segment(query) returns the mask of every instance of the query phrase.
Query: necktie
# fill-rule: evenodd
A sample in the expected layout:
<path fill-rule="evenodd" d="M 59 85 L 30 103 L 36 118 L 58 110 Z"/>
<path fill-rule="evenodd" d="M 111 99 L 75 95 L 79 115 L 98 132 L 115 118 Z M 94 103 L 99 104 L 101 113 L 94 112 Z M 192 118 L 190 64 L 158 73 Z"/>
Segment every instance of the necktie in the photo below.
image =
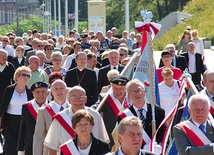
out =
<path fill-rule="evenodd" d="M 199 127 L 200 130 L 206 135 L 205 127 L 202 123 Z"/>
<path fill-rule="evenodd" d="M 214 103 L 214 95 L 211 99 Z"/>
<path fill-rule="evenodd" d="M 173 57 L 171 64 L 173 67 L 174 65 L 174 59 Z"/>
<path fill-rule="evenodd" d="M 115 67 L 113 67 L 113 69 L 118 69 Z"/>
<path fill-rule="evenodd" d="M 64 107 L 62 105 L 60 108 L 60 111 L 64 110 Z"/>
<path fill-rule="evenodd" d="M 140 115 L 140 119 L 142 120 L 143 129 L 144 128 L 145 130 L 146 122 L 145 118 L 143 114 L 143 109 L 138 109 Z"/>

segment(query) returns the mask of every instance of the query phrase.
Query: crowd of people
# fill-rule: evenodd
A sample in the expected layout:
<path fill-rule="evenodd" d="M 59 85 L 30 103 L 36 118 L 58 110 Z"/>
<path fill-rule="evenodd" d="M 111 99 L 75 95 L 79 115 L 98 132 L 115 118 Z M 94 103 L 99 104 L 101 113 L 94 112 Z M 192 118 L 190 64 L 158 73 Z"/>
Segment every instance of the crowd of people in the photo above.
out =
<path fill-rule="evenodd" d="M 148 103 L 146 97 L 146 89 L 142 81 L 135 79 L 130 79 L 120 74 L 127 64 L 132 58 L 133 50 L 141 47 L 142 37 L 141 33 L 123 31 L 121 35 L 117 33 L 117 29 L 114 27 L 105 34 L 100 31 L 96 32 L 85 30 L 80 34 L 74 29 L 69 32 L 68 36 L 55 36 L 53 32 L 39 34 L 37 29 L 31 30 L 19 37 L 13 32 L 8 33 L 4 36 L 0 36 L 0 125 L 4 141 L 3 150 L 5 155 L 68 155 L 72 154 L 91 155 L 113 154 L 117 155 L 162 154 L 162 144 L 167 124 L 161 126 L 157 133 L 156 140 L 153 153 L 149 152 L 151 140 L 153 138 L 152 125 L 153 116 L 155 116 L 155 124 L 157 129 L 164 119 L 178 103 L 180 108 L 184 106 L 183 102 L 178 102 L 182 75 L 184 71 L 188 71 L 196 88 L 204 95 L 193 95 L 189 101 L 190 120 L 179 123 L 174 126 L 173 134 L 179 154 L 214 154 L 213 143 L 214 139 L 213 134 L 212 120 L 208 117 L 209 111 L 214 115 L 214 70 L 206 68 L 203 45 L 199 38 L 197 29 L 191 31 L 189 26 L 183 33 L 177 51 L 175 44 L 167 44 L 161 55 L 159 66 L 156 71 L 160 96 L 160 106 Z M 205 125 L 205 134 L 197 127 Z"/>

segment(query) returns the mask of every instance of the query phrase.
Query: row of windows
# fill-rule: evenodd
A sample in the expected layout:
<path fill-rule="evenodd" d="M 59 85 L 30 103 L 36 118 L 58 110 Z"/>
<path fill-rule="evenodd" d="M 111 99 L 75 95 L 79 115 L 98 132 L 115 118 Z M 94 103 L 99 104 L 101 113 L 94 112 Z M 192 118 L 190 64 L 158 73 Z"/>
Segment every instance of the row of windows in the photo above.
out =
<path fill-rule="evenodd" d="M 15 10 L 0 10 L 0 24 L 8 23 L 12 23 L 12 21 L 15 16 Z"/>

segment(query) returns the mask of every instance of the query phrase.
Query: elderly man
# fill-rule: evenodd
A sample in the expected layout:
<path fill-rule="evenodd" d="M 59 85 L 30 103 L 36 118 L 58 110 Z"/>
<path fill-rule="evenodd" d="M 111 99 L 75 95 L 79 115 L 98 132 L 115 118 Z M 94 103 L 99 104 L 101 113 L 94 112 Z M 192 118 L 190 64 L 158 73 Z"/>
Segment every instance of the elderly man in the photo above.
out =
<path fill-rule="evenodd" d="M 104 67 L 103 67 L 99 70 L 98 77 L 98 92 L 100 92 L 103 86 L 109 85 L 109 80 L 108 82 L 107 74 L 109 70 L 114 69 L 118 70 L 120 73 L 123 69 L 125 67 L 119 64 L 119 51 L 117 50 L 111 50 L 108 55 L 108 59 L 110 63 L 110 64 Z"/>
<path fill-rule="evenodd" d="M 7 51 L 8 58 L 9 56 L 10 58 L 10 59 L 14 57 L 15 56 L 15 52 L 13 48 L 9 45 L 9 38 L 7 36 L 3 36 L 2 39 L 2 44 L 0 44 L 0 49 L 3 49 Z"/>
<path fill-rule="evenodd" d="M 97 82 L 96 75 L 95 71 L 92 70 L 87 68 L 86 67 L 87 56 L 85 52 L 79 52 L 76 57 L 76 59 L 77 67 L 74 68 L 68 71 L 65 77 L 65 81 L 68 87 L 72 87 L 78 85 L 79 85 L 85 89 L 87 96 L 87 101 L 86 105 L 89 106 L 94 105 L 92 104 L 96 103 L 98 97 L 97 86 Z"/>
<path fill-rule="evenodd" d="M 22 155 L 29 154 L 27 155 L 33 154 L 32 148 L 33 142 L 33 138 L 35 127 L 36 122 L 38 114 L 38 109 L 42 106 L 46 105 L 47 104 L 47 100 L 46 99 L 48 95 L 48 86 L 46 83 L 42 82 L 37 82 L 32 85 L 31 90 L 33 94 L 34 99 L 22 105 L 22 111 L 20 127 L 19 133 L 18 144 L 17 146 L 19 155 L 24 154 Z"/>
<path fill-rule="evenodd" d="M 181 69 L 181 71 L 184 71 L 187 67 L 187 65 L 186 60 L 184 56 L 178 55 L 175 54 L 176 50 L 175 49 L 175 45 L 173 44 L 167 44 L 165 48 L 165 49 L 171 53 L 172 55 L 172 63 L 171 61 L 172 66 L 174 66 Z M 164 64 L 162 60 L 163 59 L 160 59 L 159 68 L 164 66 Z"/>
<path fill-rule="evenodd" d="M 43 151 L 43 146 L 44 140 L 51 124 L 53 117 L 56 114 L 62 110 L 69 107 L 69 105 L 66 99 L 67 91 L 68 93 L 67 87 L 64 81 L 60 80 L 57 80 L 53 82 L 51 88 L 51 92 L 54 98 L 54 100 L 44 107 L 41 107 L 38 111 L 38 116 L 36 125 L 35 130 L 33 141 L 33 154 L 38 155 L 43 155 L 41 154 L 48 155 L 48 153 L 47 146 L 46 148 L 45 146 Z"/>
<path fill-rule="evenodd" d="M 209 69 L 205 71 L 203 75 L 203 84 L 205 87 L 200 93 L 208 96 L 208 97 L 210 101 L 211 106 L 210 109 L 211 114 L 214 116 L 214 69 Z"/>
<path fill-rule="evenodd" d="M 33 83 L 41 81 L 39 82 L 43 82 L 48 83 L 48 76 L 44 70 L 39 69 L 40 60 L 39 60 L 38 56 L 34 56 L 34 55 L 30 57 L 29 60 L 29 68 L 31 69 L 31 73 L 32 75 L 27 85 L 28 89 L 29 88 L 31 87 Z"/>
<path fill-rule="evenodd" d="M 142 139 L 142 123 L 140 119 L 134 116 L 130 116 L 125 118 L 119 123 L 118 128 L 118 141 L 119 141 L 121 145 L 119 149 L 116 152 L 107 154 L 108 155 L 156 155 L 153 153 L 149 152 L 142 150 L 141 151 Z"/>
<path fill-rule="evenodd" d="M 213 144 L 214 136 L 214 130 L 213 125 L 212 125 L 210 120 L 208 120 L 208 116 L 210 108 L 210 103 L 208 97 L 202 94 L 197 94 L 190 97 L 188 107 L 191 119 L 180 123 L 173 127 L 173 133 L 175 140 L 176 147 L 179 153 L 179 154 L 184 155 L 209 155 L 214 154 L 214 142 Z"/>
<path fill-rule="evenodd" d="M 114 142 L 111 133 L 112 135 L 112 132 L 115 127 L 117 120 L 117 116 L 122 109 L 124 109 L 124 104 L 127 105 L 127 100 L 125 100 L 126 93 L 126 89 L 125 87 L 129 80 L 124 76 L 120 75 L 116 75 L 110 79 L 112 90 L 108 95 L 108 97 L 106 101 L 100 110 L 102 116 L 108 133 L 108 135 L 110 139 L 110 146 L 111 148 L 114 144 Z M 97 104 L 98 107 L 99 103 L 99 101 Z"/>
<path fill-rule="evenodd" d="M 12 84 L 13 83 L 14 83 L 13 77 L 15 70 L 14 66 L 9 62 L 7 60 L 8 54 L 6 50 L 2 49 L 0 49 L 0 89 L 1 87 L 0 92 L 0 102 L 2 97 L 2 95 L 4 90 L 7 86 Z"/>
<path fill-rule="evenodd" d="M 146 104 L 145 96 L 146 92 L 145 87 L 142 82 L 137 79 L 133 79 L 126 84 L 126 91 L 130 100 L 131 100 L 133 105 L 129 108 L 120 113 L 118 117 L 119 121 L 125 117 L 128 116 L 135 116 L 141 119 L 142 121 L 144 133 L 147 135 L 143 138 L 148 137 L 145 139 L 143 139 L 145 143 L 142 144 L 143 148 L 148 150 L 149 148 L 150 139 L 152 138 L 152 122 L 151 124 L 152 118 L 152 108 L 151 104 L 147 103 Z M 157 106 L 155 106 L 155 113 L 156 127 L 159 127 L 160 123 L 161 123 L 165 116 L 165 110 Z M 162 126 L 158 132 L 157 135 L 156 139 L 157 143 L 161 143 L 164 135 L 165 130 L 165 126 Z"/>
<path fill-rule="evenodd" d="M 105 141 L 105 142 L 109 142 L 109 138 L 106 131 L 102 118 L 98 112 L 89 107 L 86 107 L 85 104 L 87 100 L 86 92 L 85 91 L 82 87 L 78 86 L 75 86 L 70 89 L 69 94 L 69 102 L 71 105 L 71 107 L 66 109 L 55 116 L 49 130 L 45 139 L 45 140 L 44 144 L 50 148 L 50 154 L 48 155 L 56 155 L 57 150 L 59 150 L 59 146 L 69 140 L 74 138 L 75 137 L 75 133 L 73 129 L 72 130 L 71 118 L 73 114 L 74 113 L 80 109 L 85 109 L 90 112 L 93 116 L 94 118 L 95 124 L 92 131 L 94 136 L 95 136 Z"/>
<path fill-rule="evenodd" d="M 188 66 L 188 70 L 192 77 L 192 80 L 195 85 L 201 85 L 201 76 L 205 71 L 203 63 L 202 56 L 201 54 L 195 52 L 195 43 L 193 42 L 189 42 L 187 46 L 188 51 L 180 55 L 183 55 L 187 61 Z"/>

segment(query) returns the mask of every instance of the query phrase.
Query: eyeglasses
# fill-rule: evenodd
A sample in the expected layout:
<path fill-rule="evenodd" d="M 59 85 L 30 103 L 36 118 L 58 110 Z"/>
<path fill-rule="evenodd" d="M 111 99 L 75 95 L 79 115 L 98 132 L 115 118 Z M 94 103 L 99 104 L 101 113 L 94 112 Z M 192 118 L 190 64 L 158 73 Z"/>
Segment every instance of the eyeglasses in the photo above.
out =
<path fill-rule="evenodd" d="M 128 93 L 131 94 L 135 95 L 139 93 L 140 94 L 142 94 L 144 90 L 142 89 L 139 89 L 135 90 L 131 92 Z"/>
<path fill-rule="evenodd" d="M 190 33 L 186 33 L 186 35 L 190 35 Z"/>
<path fill-rule="evenodd" d="M 30 74 L 22 73 L 19 75 L 21 76 L 30 78 Z"/>
<path fill-rule="evenodd" d="M 162 58 L 170 58 L 172 56 L 170 55 L 166 55 L 162 56 Z"/>
<path fill-rule="evenodd" d="M 63 61 L 62 60 L 62 59 L 52 59 L 57 62 Z"/>
<path fill-rule="evenodd" d="M 120 54 L 120 56 L 123 56 L 127 54 L 125 54 Z"/>
<path fill-rule="evenodd" d="M 21 42 L 18 40 L 16 41 L 14 42 Z"/>
<path fill-rule="evenodd" d="M 86 96 L 83 95 L 78 97 L 76 96 L 71 96 L 70 99 L 74 101 L 78 101 L 77 100 L 83 101 L 84 100 Z"/>
<path fill-rule="evenodd" d="M 51 48 L 52 49 L 49 48 L 45 49 L 48 50 L 54 50 Z"/>
<path fill-rule="evenodd" d="M 36 45 L 39 47 L 43 47 L 45 45 Z"/>
<path fill-rule="evenodd" d="M 173 50 L 168 51 L 171 53 L 172 53 L 175 51 Z"/>
<path fill-rule="evenodd" d="M 8 42 L 8 40 L 1 40 L 4 42 Z"/>

